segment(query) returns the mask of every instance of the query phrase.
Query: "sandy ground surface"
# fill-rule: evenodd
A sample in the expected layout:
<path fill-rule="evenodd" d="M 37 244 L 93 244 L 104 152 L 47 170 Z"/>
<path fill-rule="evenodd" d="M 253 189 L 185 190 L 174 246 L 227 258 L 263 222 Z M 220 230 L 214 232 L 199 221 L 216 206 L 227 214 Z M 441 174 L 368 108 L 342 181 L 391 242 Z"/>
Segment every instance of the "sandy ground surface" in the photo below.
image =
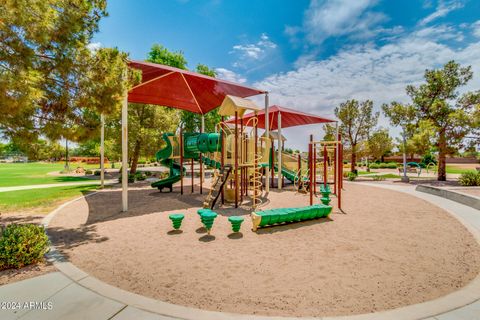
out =
<path fill-rule="evenodd" d="M 329 218 L 261 229 L 257 234 L 250 231 L 251 225 L 247 209 L 221 209 L 214 225 L 211 236 L 207 236 L 195 211 L 200 206 L 203 196 L 186 193 L 181 197 L 176 189 L 170 194 L 148 189 L 130 190 L 130 212 L 120 213 L 120 192 L 107 190 L 67 206 L 52 222 L 48 231 L 54 242 L 75 265 L 105 282 L 136 293 L 177 304 L 204 309 L 239 313 L 286 316 L 316 316 L 357 314 L 389 309 L 430 300 L 457 290 L 473 279 L 480 270 L 480 249 L 473 237 L 457 220 L 444 211 L 424 201 L 408 195 L 378 188 L 345 183 L 343 214 L 336 211 Z M 284 191 L 271 193 L 266 208 L 299 206 L 308 205 L 307 196 Z M 240 234 L 232 234 L 227 217 L 233 215 L 246 215 Z M 181 232 L 172 231 L 168 213 L 186 213 Z"/>

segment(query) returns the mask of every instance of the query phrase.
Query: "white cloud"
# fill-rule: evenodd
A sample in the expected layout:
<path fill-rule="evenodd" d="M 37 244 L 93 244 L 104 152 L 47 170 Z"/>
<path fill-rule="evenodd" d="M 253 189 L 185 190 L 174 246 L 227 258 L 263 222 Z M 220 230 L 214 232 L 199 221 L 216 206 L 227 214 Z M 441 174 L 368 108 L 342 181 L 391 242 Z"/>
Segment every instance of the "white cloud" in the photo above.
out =
<path fill-rule="evenodd" d="M 480 38 L 480 20 L 476 21 L 476 22 L 472 24 L 473 31 L 473 35 Z"/>
<path fill-rule="evenodd" d="M 355 1 L 345 0 L 330 0 L 324 1 L 312 0 L 305 14 L 303 29 L 305 30 L 307 40 L 312 44 L 320 44 L 326 39 L 332 36 L 342 36 L 346 35 L 358 38 L 368 38 L 378 33 L 376 26 L 382 22 L 386 21 L 387 17 L 382 13 L 378 12 L 368 11 L 378 2 L 375 0 L 359 0 Z"/>
<path fill-rule="evenodd" d="M 444 17 L 449 13 L 454 10 L 462 8 L 465 5 L 460 1 L 456 0 L 446 1 L 440 0 L 437 6 L 435 11 L 423 19 L 419 22 L 419 25 L 425 25 L 439 18 Z"/>
<path fill-rule="evenodd" d="M 87 46 L 87 48 L 91 51 L 96 51 L 101 48 L 102 44 L 99 42 L 92 42 L 94 43 L 89 43 Z"/>
<path fill-rule="evenodd" d="M 413 35 L 420 38 L 424 38 L 431 41 L 434 40 L 438 41 L 447 40 L 451 40 L 453 39 L 459 41 L 464 41 L 464 36 L 462 32 L 457 30 L 452 26 L 447 25 L 443 24 L 445 25 L 441 25 L 435 26 L 422 28 L 414 32 Z"/>
<path fill-rule="evenodd" d="M 348 99 L 373 100 L 377 111 L 381 104 L 393 101 L 406 102 L 410 101 L 405 92 L 405 86 L 409 84 L 418 84 L 424 81 L 423 77 L 425 69 L 436 68 L 453 59 L 464 65 L 472 65 L 474 77 L 465 90 L 480 90 L 480 43 L 474 42 L 462 48 L 457 48 L 441 42 L 442 37 L 438 37 L 437 32 L 430 29 L 415 32 L 401 37 L 396 41 L 379 47 L 372 45 L 357 45 L 344 49 L 327 59 L 319 61 L 311 61 L 293 71 L 271 75 L 253 86 L 270 91 L 270 102 L 288 107 L 329 117 L 334 117 L 334 108 Z M 305 128 L 302 136 L 299 131 L 292 131 L 293 135 L 288 135 L 289 140 L 289 146 L 304 148 L 307 133 L 315 133 L 320 138 L 319 127 L 312 128 Z M 381 119 L 380 125 L 389 127 L 386 119 Z M 429 38 L 432 33 L 436 36 Z"/>
<path fill-rule="evenodd" d="M 269 52 L 277 48 L 277 45 L 272 41 L 270 39 L 266 33 L 262 33 L 259 40 L 255 43 L 242 44 L 234 45 L 232 49 L 231 53 L 238 54 L 239 56 L 239 60 L 260 60 L 266 57 Z"/>
<path fill-rule="evenodd" d="M 216 68 L 215 70 L 217 74 L 217 78 L 238 83 L 244 83 L 248 80 L 246 78 L 232 71 L 225 68 Z"/>

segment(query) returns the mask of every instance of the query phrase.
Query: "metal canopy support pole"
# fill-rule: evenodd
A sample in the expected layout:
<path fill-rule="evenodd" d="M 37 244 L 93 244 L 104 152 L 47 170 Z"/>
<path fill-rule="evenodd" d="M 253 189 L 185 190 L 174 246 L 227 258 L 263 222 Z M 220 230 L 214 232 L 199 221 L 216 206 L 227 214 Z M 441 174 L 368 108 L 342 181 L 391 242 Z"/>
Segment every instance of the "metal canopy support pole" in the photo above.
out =
<path fill-rule="evenodd" d="M 121 123 L 122 129 L 122 173 L 121 171 L 122 179 L 122 211 L 124 212 L 128 211 L 128 171 L 127 173 L 128 167 L 128 96 L 126 93 L 124 99 L 122 106 L 122 119 Z"/>
<path fill-rule="evenodd" d="M 336 194 L 337 186 L 337 173 L 338 175 L 337 169 L 338 167 L 337 162 L 338 160 L 337 155 L 337 151 L 338 145 L 334 145 L 333 160 L 333 168 L 334 172 L 333 181 L 333 194 L 337 195 Z"/>
<path fill-rule="evenodd" d="M 317 145 L 315 144 L 313 144 L 312 148 L 313 174 L 312 179 L 313 177 L 313 192 L 315 196 L 317 193 L 317 152 Z M 313 140 L 313 134 L 312 136 L 312 142 Z"/>
<path fill-rule="evenodd" d="M 194 161 L 192 157 L 191 160 L 191 193 L 194 193 Z"/>
<path fill-rule="evenodd" d="M 239 112 L 235 111 L 235 138 L 234 142 L 235 154 L 234 153 L 235 159 L 234 157 L 235 170 L 234 174 L 235 178 L 235 186 L 234 190 L 235 194 L 235 208 L 239 207 L 238 206 L 238 137 L 239 139 L 238 130 L 238 113 Z"/>
<path fill-rule="evenodd" d="M 310 139 L 308 153 L 309 176 L 309 185 L 310 201 L 310 205 L 313 205 L 313 183 L 312 185 L 313 180 L 313 176 L 312 172 L 314 167 L 313 166 L 313 135 L 310 135 Z"/>
<path fill-rule="evenodd" d="M 221 152 L 221 160 L 220 158 L 221 164 L 221 172 L 224 173 L 224 158 L 226 153 L 225 150 L 225 146 L 226 144 L 224 142 L 226 137 L 224 133 L 224 130 L 220 127 L 220 132 Z M 222 188 L 221 191 L 221 201 L 223 205 L 224 203 L 224 188 Z M 223 127 L 224 123 L 224 119 L 225 120 L 224 116 L 221 116 L 221 124 Z M 221 178 L 224 179 L 226 178 Z"/>
<path fill-rule="evenodd" d="M 199 158 L 200 176 L 200 194 L 204 193 L 203 192 L 203 186 L 204 176 L 203 163 L 202 154 L 200 151 Z M 204 133 L 205 127 L 204 116 L 202 113 L 201 118 L 201 133 Z"/>
<path fill-rule="evenodd" d="M 101 114 L 101 121 L 100 140 L 100 169 L 101 187 L 103 190 L 104 186 L 104 182 L 105 174 L 104 176 L 105 171 L 104 160 L 104 141 L 105 123 L 105 119 L 104 114 Z"/>
<path fill-rule="evenodd" d="M 180 179 L 181 187 L 180 185 L 181 191 L 181 195 L 183 195 L 183 184 L 184 170 L 183 164 L 184 160 L 183 155 L 184 157 L 184 150 L 183 142 L 184 144 L 183 137 L 183 130 L 184 129 L 180 128 Z"/>
<path fill-rule="evenodd" d="M 337 180 L 335 180 L 335 188 L 334 193 L 337 194 L 337 191 L 340 187 L 340 183 L 339 181 L 344 177 L 340 176 L 340 165 L 344 166 L 343 165 L 343 163 L 340 163 L 340 156 L 339 143 L 341 143 L 340 138 L 339 130 L 338 121 L 336 121 L 336 135 L 338 143 L 337 143 L 335 151 L 336 169 Z"/>
<path fill-rule="evenodd" d="M 244 163 L 248 161 L 247 156 L 245 149 L 247 142 L 247 140 L 244 134 L 243 123 L 243 116 L 240 120 L 240 135 L 239 135 L 241 140 L 240 147 L 240 163 Z M 246 187 L 245 181 L 247 181 L 246 173 L 244 168 L 243 166 L 240 170 L 240 202 L 243 203 L 243 200 L 244 186 Z"/>
<path fill-rule="evenodd" d="M 338 153 L 339 157 L 338 161 L 339 167 L 338 178 L 339 180 L 337 194 L 337 205 L 339 210 L 341 210 L 341 196 L 343 185 L 343 145 L 341 141 L 341 134 L 338 134 L 338 142 L 339 140 L 338 149 Z"/>
<path fill-rule="evenodd" d="M 328 167 L 328 159 L 327 147 L 325 144 L 323 150 L 324 159 L 324 163 L 323 167 L 324 173 L 323 171 L 324 178 L 323 176 L 324 181 L 324 185 L 325 189 L 327 185 L 328 173 L 327 174 Z"/>
<path fill-rule="evenodd" d="M 265 141 L 270 141 L 269 119 L 269 114 L 268 110 L 269 102 L 269 94 L 267 91 L 265 94 L 265 113 L 264 111 L 265 116 L 265 120 L 266 138 L 267 140 Z M 269 192 L 270 184 L 270 171 L 268 170 L 266 170 L 266 184 L 265 182 L 266 187 L 266 191 L 267 193 Z M 272 146 L 274 145 L 270 143 L 271 147 Z M 269 144 L 266 144 L 266 148 L 268 145 Z M 272 162 L 272 166 L 273 168 L 273 164 Z"/>
<path fill-rule="evenodd" d="M 283 183 L 282 176 L 282 152 L 283 144 L 281 131 L 281 113 L 279 110 L 278 115 L 278 173 L 277 171 L 278 176 L 277 181 L 278 179 L 277 185 L 278 183 L 278 189 L 282 190 L 282 181 Z"/>

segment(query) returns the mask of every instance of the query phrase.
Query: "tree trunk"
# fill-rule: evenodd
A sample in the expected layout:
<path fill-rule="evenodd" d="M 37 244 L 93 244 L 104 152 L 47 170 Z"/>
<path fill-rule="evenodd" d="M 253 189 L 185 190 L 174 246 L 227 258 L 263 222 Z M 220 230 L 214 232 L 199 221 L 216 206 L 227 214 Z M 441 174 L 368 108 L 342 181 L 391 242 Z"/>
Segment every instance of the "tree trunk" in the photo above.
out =
<path fill-rule="evenodd" d="M 440 181 L 446 181 L 446 158 L 447 146 L 446 142 L 445 129 L 442 129 L 439 134 L 439 150 L 438 169 L 438 173 L 437 180 Z"/>
<path fill-rule="evenodd" d="M 356 145 L 353 145 L 352 143 L 351 154 L 351 172 L 355 172 L 356 166 Z"/>
<path fill-rule="evenodd" d="M 137 169 L 138 161 L 140 153 L 141 143 L 141 141 L 137 139 L 132 157 L 132 162 L 130 172 L 131 174 L 135 174 Z"/>

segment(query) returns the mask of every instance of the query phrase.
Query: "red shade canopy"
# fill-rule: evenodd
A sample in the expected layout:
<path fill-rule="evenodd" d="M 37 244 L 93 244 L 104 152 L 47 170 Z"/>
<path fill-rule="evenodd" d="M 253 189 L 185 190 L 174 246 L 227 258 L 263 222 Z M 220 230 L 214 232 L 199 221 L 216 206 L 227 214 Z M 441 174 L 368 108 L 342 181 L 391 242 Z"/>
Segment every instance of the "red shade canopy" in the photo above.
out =
<path fill-rule="evenodd" d="M 270 130 L 278 130 L 278 114 L 281 113 L 281 127 L 286 128 L 295 126 L 313 124 L 331 122 L 336 122 L 333 120 L 315 115 L 302 112 L 294 110 L 289 108 L 273 105 L 268 108 L 269 122 Z M 265 113 L 263 110 L 257 113 L 258 119 L 258 128 L 265 129 Z M 249 113 L 243 117 L 245 124 L 250 118 L 254 117 L 254 113 Z M 235 123 L 234 119 L 227 121 L 229 123 Z"/>
<path fill-rule="evenodd" d="M 130 61 L 129 66 L 142 71 L 142 83 L 131 89 L 128 95 L 128 101 L 134 103 L 152 104 L 166 106 L 180 109 L 202 114 L 206 113 L 220 106 L 226 95 L 238 96 L 243 98 L 263 93 L 264 91 L 248 87 L 196 73 L 168 66 L 153 63 L 138 61 Z"/>

